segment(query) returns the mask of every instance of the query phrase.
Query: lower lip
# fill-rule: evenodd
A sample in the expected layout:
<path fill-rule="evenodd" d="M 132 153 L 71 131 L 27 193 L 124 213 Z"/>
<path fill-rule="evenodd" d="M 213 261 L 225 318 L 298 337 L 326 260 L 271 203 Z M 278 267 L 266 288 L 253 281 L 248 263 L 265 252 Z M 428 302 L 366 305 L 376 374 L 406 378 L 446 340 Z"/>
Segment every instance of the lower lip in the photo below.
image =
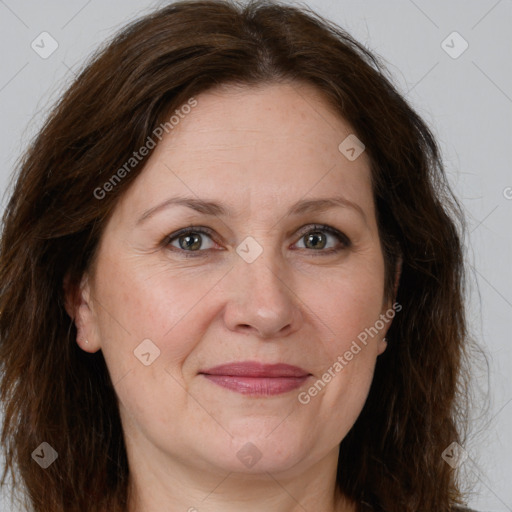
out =
<path fill-rule="evenodd" d="M 250 377 L 202 374 L 209 380 L 218 385 L 242 394 L 262 396 L 268 396 L 281 394 L 298 388 L 307 380 L 309 376 L 297 377 Z"/>

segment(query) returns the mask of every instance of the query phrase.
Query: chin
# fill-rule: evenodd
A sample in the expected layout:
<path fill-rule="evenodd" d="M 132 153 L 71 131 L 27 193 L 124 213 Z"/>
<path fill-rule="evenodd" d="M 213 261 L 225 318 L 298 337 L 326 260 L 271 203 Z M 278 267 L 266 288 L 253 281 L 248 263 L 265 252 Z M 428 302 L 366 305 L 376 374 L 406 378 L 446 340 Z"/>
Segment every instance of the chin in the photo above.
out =
<path fill-rule="evenodd" d="M 242 431 L 234 432 L 228 448 L 224 451 L 222 459 L 229 465 L 230 471 L 254 474 L 265 472 L 280 472 L 292 470 L 305 456 L 308 448 L 306 436 L 302 436 L 296 431 L 291 431 L 282 426 L 278 427 L 279 422 L 273 421 L 270 429 L 267 421 L 261 429 L 261 422 L 257 422 L 252 428 L 248 428 Z"/>

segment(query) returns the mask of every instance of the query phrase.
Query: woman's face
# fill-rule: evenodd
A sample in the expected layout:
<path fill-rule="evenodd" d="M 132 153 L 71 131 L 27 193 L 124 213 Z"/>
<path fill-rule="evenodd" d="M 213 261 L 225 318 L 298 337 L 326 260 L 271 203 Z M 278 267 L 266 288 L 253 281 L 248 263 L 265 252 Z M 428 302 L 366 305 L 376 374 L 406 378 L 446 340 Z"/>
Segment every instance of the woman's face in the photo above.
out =
<path fill-rule="evenodd" d="M 342 143 L 353 132 L 309 86 L 280 84 L 260 88 L 220 89 L 199 95 L 196 104 L 158 144 L 140 176 L 120 200 L 104 232 L 93 273 L 85 280 L 77 320 L 80 347 L 91 352 L 102 349 L 117 395 L 130 458 L 143 465 L 158 460 L 189 467 L 252 473 L 269 471 L 286 475 L 328 459 L 335 461 L 339 444 L 357 419 L 369 391 L 377 356 L 385 350 L 384 334 L 390 324 L 389 304 L 384 302 L 384 266 L 371 190 L 369 159 L 351 139 Z"/>

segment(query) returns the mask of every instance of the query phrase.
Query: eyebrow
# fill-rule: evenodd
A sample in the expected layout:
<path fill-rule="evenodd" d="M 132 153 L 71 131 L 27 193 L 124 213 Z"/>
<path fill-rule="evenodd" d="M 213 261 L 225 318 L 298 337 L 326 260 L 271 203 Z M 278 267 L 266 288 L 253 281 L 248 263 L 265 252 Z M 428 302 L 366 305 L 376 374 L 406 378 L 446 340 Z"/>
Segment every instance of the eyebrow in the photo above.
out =
<path fill-rule="evenodd" d="M 172 206 L 183 206 L 194 210 L 205 215 L 214 216 L 232 216 L 232 211 L 228 208 L 218 203 L 190 197 L 172 197 L 153 207 L 144 212 L 137 222 L 137 226 L 157 213 Z M 334 197 L 300 200 L 292 206 L 286 215 L 286 217 L 308 213 L 325 211 L 332 208 L 338 207 L 351 209 L 361 215 L 367 225 L 367 219 L 364 211 L 359 205 L 341 196 Z"/>

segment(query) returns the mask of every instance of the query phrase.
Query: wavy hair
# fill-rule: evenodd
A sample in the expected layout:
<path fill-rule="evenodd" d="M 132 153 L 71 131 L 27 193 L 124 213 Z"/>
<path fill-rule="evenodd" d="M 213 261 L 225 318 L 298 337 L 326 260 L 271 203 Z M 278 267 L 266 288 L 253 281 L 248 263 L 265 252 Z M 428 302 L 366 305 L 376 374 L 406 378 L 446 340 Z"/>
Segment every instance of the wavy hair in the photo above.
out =
<path fill-rule="evenodd" d="M 378 359 L 370 392 L 360 416 L 340 446 L 337 485 L 348 496 L 385 512 L 446 512 L 464 499 L 453 471 L 440 455 L 454 440 L 463 444 L 467 402 L 465 276 L 462 245 L 465 223 L 461 207 L 448 185 L 437 142 L 429 128 L 395 87 L 381 59 L 340 28 L 308 9 L 266 1 L 252 1 L 243 6 L 231 0 L 177 1 L 133 22 L 99 48 L 58 102 L 17 165 L 14 184 L 3 217 L 0 257 L 0 398 L 4 408 L 1 442 L 6 457 L 2 482 L 11 474 L 16 488 L 23 488 L 27 506 L 36 512 L 125 512 L 128 504 L 129 470 L 116 395 L 101 351 L 89 355 L 76 345 L 76 325 L 65 310 L 64 279 L 76 288 L 83 273 L 91 267 L 104 228 L 121 195 L 138 176 L 149 156 L 143 158 L 100 200 L 97 193 L 170 114 L 193 97 L 217 85 L 262 86 L 275 83 L 307 83 L 316 88 L 365 145 L 371 164 L 372 186 L 385 262 L 385 291 L 404 307 L 388 329 L 388 348 Z M 58 451 L 58 461 L 43 471 L 30 456 L 44 440 Z M 394 289 L 398 259 L 403 260 L 399 286 Z"/>

